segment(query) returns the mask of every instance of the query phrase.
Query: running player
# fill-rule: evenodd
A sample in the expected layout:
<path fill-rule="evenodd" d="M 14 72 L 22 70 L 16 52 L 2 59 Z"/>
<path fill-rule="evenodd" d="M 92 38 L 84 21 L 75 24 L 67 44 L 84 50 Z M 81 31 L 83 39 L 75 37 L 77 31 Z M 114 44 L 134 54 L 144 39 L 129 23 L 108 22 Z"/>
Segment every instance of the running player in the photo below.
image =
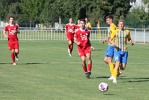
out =
<path fill-rule="evenodd" d="M 8 38 L 8 46 L 10 51 L 11 49 L 11 56 L 13 64 L 14 65 L 16 65 L 16 60 L 18 60 L 19 48 L 19 46 L 17 34 L 19 33 L 19 29 L 18 25 L 14 23 L 14 19 L 11 15 L 11 17 L 9 17 L 9 24 L 5 26 L 3 34 L 4 34 L 4 37 Z"/>
<path fill-rule="evenodd" d="M 71 17 L 69 20 L 69 22 L 70 23 L 66 24 L 65 29 L 66 34 L 68 43 L 68 52 L 69 56 L 72 56 L 73 47 L 74 39 L 75 28 L 76 26 L 77 25 L 73 24 L 73 21 Z"/>
<path fill-rule="evenodd" d="M 82 61 L 82 66 L 87 78 L 90 78 L 92 66 L 91 53 L 91 43 L 89 39 L 90 35 L 90 31 L 85 27 L 85 20 L 81 20 L 80 23 L 80 29 L 75 33 L 74 42 L 77 44 L 78 48 L 78 53 Z M 88 62 L 88 65 L 86 63 L 86 58 Z M 88 68 L 86 67 L 88 66 Z"/>
<path fill-rule="evenodd" d="M 127 41 L 129 41 L 131 45 L 134 45 L 134 43 L 133 43 L 130 35 L 130 31 L 129 30 L 125 30 L 124 27 L 124 22 L 123 20 L 119 20 L 118 27 L 118 29 L 112 32 L 111 39 L 110 37 L 109 42 L 114 46 L 115 46 L 114 56 L 115 62 L 115 67 L 113 71 L 112 76 L 113 83 L 117 83 L 117 80 L 116 80 L 118 72 L 118 69 L 120 65 L 121 64 L 123 71 L 126 67 L 128 55 L 127 45 Z"/>
<path fill-rule="evenodd" d="M 113 47 L 110 43 L 106 51 L 105 55 L 104 62 L 109 65 L 110 70 L 111 74 L 111 77 L 107 79 L 111 80 L 112 76 L 112 72 L 114 68 L 114 63 L 113 65 L 112 61 L 114 54 L 114 45 Z M 107 16 L 106 19 L 106 23 L 110 26 L 109 37 L 108 37 L 102 42 L 104 43 L 109 40 L 110 37 L 113 30 L 116 30 L 117 27 L 116 26 L 113 22 L 113 17 L 111 16 Z"/>

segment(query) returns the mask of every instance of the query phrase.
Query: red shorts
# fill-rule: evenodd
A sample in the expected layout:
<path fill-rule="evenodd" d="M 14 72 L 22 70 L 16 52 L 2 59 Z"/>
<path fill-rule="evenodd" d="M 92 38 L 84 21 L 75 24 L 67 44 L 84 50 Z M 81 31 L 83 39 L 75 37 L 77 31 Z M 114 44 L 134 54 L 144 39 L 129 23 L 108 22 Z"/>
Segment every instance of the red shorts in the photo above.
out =
<path fill-rule="evenodd" d="M 67 34 L 67 41 L 72 41 L 73 43 L 74 39 L 74 34 Z"/>
<path fill-rule="evenodd" d="M 15 49 L 19 49 L 19 45 L 18 41 L 8 41 L 8 46 L 9 50 Z"/>
<path fill-rule="evenodd" d="M 85 54 L 91 54 L 91 47 L 89 46 L 85 48 L 82 48 L 78 46 L 78 53 L 80 57 L 85 56 L 87 55 Z"/>

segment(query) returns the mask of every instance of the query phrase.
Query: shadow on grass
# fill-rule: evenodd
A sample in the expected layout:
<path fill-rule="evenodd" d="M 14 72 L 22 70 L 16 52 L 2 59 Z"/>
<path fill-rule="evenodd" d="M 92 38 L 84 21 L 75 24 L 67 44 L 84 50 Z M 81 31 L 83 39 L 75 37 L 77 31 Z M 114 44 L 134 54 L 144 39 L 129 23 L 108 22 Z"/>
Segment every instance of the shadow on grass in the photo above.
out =
<path fill-rule="evenodd" d="M 149 77 L 144 77 L 132 78 L 123 78 L 121 77 L 118 79 L 123 80 L 129 80 L 125 82 L 131 82 L 129 83 L 134 82 L 149 82 Z"/>
<path fill-rule="evenodd" d="M 95 77 L 98 78 L 109 78 L 109 76 L 97 76 L 99 77 Z"/>
<path fill-rule="evenodd" d="M 115 94 L 110 94 L 104 93 L 104 95 L 113 95 Z"/>
<path fill-rule="evenodd" d="M 27 63 L 17 63 L 17 65 L 26 65 L 39 64 L 49 64 L 46 62 L 29 62 Z M 1 62 L 0 63 L 1 64 L 11 64 L 13 63 Z"/>
<path fill-rule="evenodd" d="M 13 63 L 1 62 L 0 63 L 1 64 L 11 64 Z"/>
<path fill-rule="evenodd" d="M 30 65 L 35 64 L 48 64 L 45 62 L 28 62 L 30 63 L 26 63 L 24 64 L 29 65 L 32 64 Z"/>

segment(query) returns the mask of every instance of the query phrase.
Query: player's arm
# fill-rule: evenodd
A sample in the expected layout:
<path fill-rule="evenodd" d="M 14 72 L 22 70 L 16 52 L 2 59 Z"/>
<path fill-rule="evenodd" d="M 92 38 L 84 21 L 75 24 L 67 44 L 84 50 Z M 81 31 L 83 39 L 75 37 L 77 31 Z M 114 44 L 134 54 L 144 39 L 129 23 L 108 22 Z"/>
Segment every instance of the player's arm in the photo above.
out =
<path fill-rule="evenodd" d="M 65 29 L 65 33 L 67 33 L 68 28 L 66 23 Z"/>
<path fill-rule="evenodd" d="M 111 37 L 106 37 L 102 42 L 103 44 L 109 40 L 110 38 Z"/>
<path fill-rule="evenodd" d="M 3 34 L 6 39 L 8 36 L 7 31 L 8 31 L 6 26 L 3 31 Z"/>
<path fill-rule="evenodd" d="M 74 43 L 79 46 L 80 44 L 80 42 L 78 42 L 76 34 L 74 36 Z"/>
<path fill-rule="evenodd" d="M 18 26 L 16 32 L 18 35 L 20 33 L 19 26 L 17 25 Z"/>
<path fill-rule="evenodd" d="M 111 36 L 112 32 L 116 30 L 116 26 L 115 25 L 111 25 L 113 26 L 110 26 L 110 34 Z M 107 37 L 103 40 L 103 44 L 104 43 L 108 41 L 110 41 L 108 40 L 112 37 L 110 36 L 108 37 Z"/>
<path fill-rule="evenodd" d="M 116 31 L 113 31 L 111 34 L 109 41 L 110 44 L 114 46 L 118 45 L 112 40 L 114 39 L 116 35 Z"/>
<path fill-rule="evenodd" d="M 6 31 L 4 29 L 3 34 L 6 39 L 8 37 Z"/>
<path fill-rule="evenodd" d="M 128 31 L 128 40 L 132 46 L 133 45 L 135 44 L 133 42 L 130 35 L 130 31 Z"/>

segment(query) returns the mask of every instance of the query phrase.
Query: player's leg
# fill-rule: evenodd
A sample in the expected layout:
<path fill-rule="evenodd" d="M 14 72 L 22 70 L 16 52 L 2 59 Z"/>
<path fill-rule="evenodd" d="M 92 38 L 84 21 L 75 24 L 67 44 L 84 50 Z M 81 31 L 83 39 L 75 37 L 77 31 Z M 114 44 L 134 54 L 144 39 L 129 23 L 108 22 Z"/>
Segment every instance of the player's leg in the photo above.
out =
<path fill-rule="evenodd" d="M 86 57 L 88 61 L 88 77 L 90 77 L 92 68 L 92 62 L 91 55 L 92 54 L 88 53 L 87 52 Z"/>
<path fill-rule="evenodd" d="M 113 61 L 114 51 L 114 46 L 109 46 L 106 54 L 107 58 L 107 60 L 109 67 L 111 75 L 111 77 L 108 79 L 111 80 L 112 79 L 112 74 L 114 67 L 114 65 L 112 59 Z"/>
<path fill-rule="evenodd" d="M 19 45 L 18 40 L 15 44 L 15 56 L 16 60 L 19 60 L 18 56 L 19 52 Z"/>
<path fill-rule="evenodd" d="M 88 79 L 88 72 L 86 64 L 86 60 L 85 56 L 81 56 L 82 63 L 82 67 L 85 74 Z"/>
<path fill-rule="evenodd" d="M 11 56 L 13 64 L 14 65 L 16 65 L 15 56 L 15 49 L 11 49 Z"/>
<path fill-rule="evenodd" d="M 8 41 L 8 45 L 10 52 L 11 50 L 11 55 L 10 55 L 14 66 L 15 64 L 16 66 L 15 57 L 15 48 L 14 50 L 15 46 L 15 43 L 10 41 Z"/>
<path fill-rule="evenodd" d="M 90 78 L 92 68 L 92 64 L 91 53 L 91 47 L 90 46 L 88 47 L 84 50 L 86 58 L 87 58 L 88 63 L 87 67 L 88 65 L 88 78 Z"/>
<path fill-rule="evenodd" d="M 107 65 L 108 63 L 108 59 L 105 55 L 104 60 L 104 61 Z"/>
<path fill-rule="evenodd" d="M 74 41 L 73 37 L 71 40 L 71 43 L 70 52 L 72 56 L 73 47 Z"/>
<path fill-rule="evenodd" d="M 118 74 L 118 70 L 120 63 L 121 62 L 117 61 L 116 60 L 115 67 L 113 70 L 113 75 L 112 73 L 113 79 L 113 83 L 117 83 L 117 80 L 116 79 Z"/>
<path fill-rule="evenodd" d="M 19 49 L 15 49 L 15 59 L 18 60 L 19 60 L 18 53 L 19 55 Z"/>
<path fill-rule="evenodd" d="M 128 56 L 128 52 L 124 52 L 122 57 L 122 61 L 121 72 L 121 74 L 123 70 L 125 70 L 127 63 Z"/>
<path fill-rule="evenodd" d="M 73 47 L 71 39 L 69 39 L 68 42 L 68 52 L 69 56 L 73 56 L 71 54 Z"/>
<path fill-rule="evenodd" d="M 79 47 L 78 48 L 78 53 L 81 59 L 82 63 L 82 67 L 85 74 L 88 79 L 87 72 L 88 72 L 86 64 L 86 59 L 85 55 L 84 50 Z"/>
<path fill-rule="evenodd" d="M 115 62 L 115 66 L 112 72 L 113 82 L 113 83 L 117 83 L 117 80 L 116 80 L 118 73 L 118 69 L 120 65 L 121 61 L 121 56 L 119 51 L 115 51 L 114 56 Z"/>

